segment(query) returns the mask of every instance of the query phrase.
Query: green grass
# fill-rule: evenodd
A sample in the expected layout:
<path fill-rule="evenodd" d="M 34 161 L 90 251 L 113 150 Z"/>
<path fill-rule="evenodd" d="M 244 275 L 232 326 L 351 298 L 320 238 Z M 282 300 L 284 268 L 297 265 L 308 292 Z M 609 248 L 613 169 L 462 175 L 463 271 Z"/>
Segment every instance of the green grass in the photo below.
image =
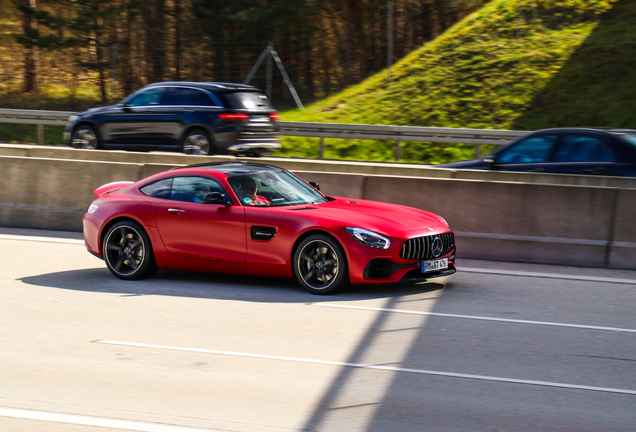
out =
<path fill-rule="evenodd" d="M 311 105 L 303 112 L 296 110 L 283 113 L 282 120 L 323 122 L 496 129 L 534 129 L 546 127 L 590 125 L 636 127 L 636 69 L 633 64 L 636 59 L 636 2 L 625 0 L 535 0 L 541 18 L 535 21 L 529 1 L 524 2 L 523 19 L 519 24 L 515 0 L 495 0 L 457 24 L 440 37 L 415 51 L 394 65 L 390 76 L 384 71 L 334 96 Z M 387 161 L 394 160 L 394 143 L 353 140 L 327 140 L 326 158 Z M 474 146 L 407 143 L 405 147 L 403 160 L 407 162 L 437 163 L 474 157 Z M 285 138 L 280 156 L 317 157 L 318 139 Z"/>

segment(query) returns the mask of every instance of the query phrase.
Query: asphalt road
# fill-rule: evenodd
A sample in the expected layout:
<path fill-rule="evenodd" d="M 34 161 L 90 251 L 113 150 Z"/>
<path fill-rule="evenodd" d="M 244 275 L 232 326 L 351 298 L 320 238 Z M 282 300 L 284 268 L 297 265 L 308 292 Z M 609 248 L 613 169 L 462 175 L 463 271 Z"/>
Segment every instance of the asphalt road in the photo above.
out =
<path fill-rule="evenodd" d="M 427 283 L 354 287 L 339 295 L 324 297 L 307 294 L 292 281 L 162 271 L 148 281 L 124 282 L 112 277 L 100 260 L 87 253 L 77 234 L 0 229 L 0 431 L 59 432 L 122 430 L 157 432 L 216 431 L 258 432 L 299 431 L 636 431 L 636 272 L 469 261 L 461 261 L 457 275 Z"/>

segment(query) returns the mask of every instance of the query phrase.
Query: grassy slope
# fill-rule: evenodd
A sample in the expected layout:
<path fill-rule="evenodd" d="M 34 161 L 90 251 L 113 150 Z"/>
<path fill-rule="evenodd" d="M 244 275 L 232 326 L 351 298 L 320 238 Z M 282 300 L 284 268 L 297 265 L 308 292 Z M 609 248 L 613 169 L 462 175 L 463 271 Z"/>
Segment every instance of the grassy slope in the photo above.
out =
<path fill-rule="evenodd" d="M 516 0 L 494 0 L 482 9 L 456 25 L 434 41 L 413 52 L 394 66 L 390 82 L 385 71 L 332 97 L 309 106 L 305 112 L 295 111 L 284 113 L 283 120 L 328 122 L 506 129 L 534 129 L 539 127 L 593 124 L 608 126 L 636 127 L 636 98 L 633 91 L 636 87 L 636 37 L 633 24 L 636 20 L 636 2 L 628 0 L 535 0 L 541 20 L 534 20 L 529 1 L 524 1 L 523 20 L 518 28 Z M 393 143 L 349 140 L 330 140 L 326 157 L 334 159 L 393 160 Z M 420 145 L 413 143 L 405 146 L 403 160 L 430 163 L 472 157 L 473 148 L 469 146 Z M 316 157 L 317 139 L 286 138 L 282 156 Z"/>

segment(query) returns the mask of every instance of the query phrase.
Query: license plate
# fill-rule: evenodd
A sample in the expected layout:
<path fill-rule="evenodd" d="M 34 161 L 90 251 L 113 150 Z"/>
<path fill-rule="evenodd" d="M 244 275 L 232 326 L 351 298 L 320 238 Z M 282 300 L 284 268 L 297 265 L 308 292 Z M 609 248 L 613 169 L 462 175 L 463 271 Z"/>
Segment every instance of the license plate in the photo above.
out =
<path fill-rule="evenodd" d="M 432 272 L 443 270 L 448 268 L 448 257 L 443 259 L 427 261 L 422 261 L 422 265 L 421 270 L 423 273 Z"/>

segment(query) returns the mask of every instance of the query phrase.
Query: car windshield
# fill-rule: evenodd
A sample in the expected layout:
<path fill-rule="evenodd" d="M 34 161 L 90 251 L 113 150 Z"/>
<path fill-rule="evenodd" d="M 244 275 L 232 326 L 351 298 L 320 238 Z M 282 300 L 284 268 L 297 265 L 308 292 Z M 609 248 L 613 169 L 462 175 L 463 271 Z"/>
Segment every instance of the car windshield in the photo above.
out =
<path fill-rule="evenodd" d="M 263 94 L 258 92 L 248 92 L 243 91 L 239 92 L 235 92 L 231 94 L 233 104 L 237 109 L 260 110 L 271 110 L 272 108 L 267 97 Z"/>
<path fill-rule="evenodd" d="M 246 174 L 233 176 L 227 179 L 230 185 L 240 200 L 242 205 L 250 206 L 255 205 L 283 206 L 316 204 L 328 201 L 324 196 L 312 187 L 294 175 L 286 171 L 263 171 Z"/>

